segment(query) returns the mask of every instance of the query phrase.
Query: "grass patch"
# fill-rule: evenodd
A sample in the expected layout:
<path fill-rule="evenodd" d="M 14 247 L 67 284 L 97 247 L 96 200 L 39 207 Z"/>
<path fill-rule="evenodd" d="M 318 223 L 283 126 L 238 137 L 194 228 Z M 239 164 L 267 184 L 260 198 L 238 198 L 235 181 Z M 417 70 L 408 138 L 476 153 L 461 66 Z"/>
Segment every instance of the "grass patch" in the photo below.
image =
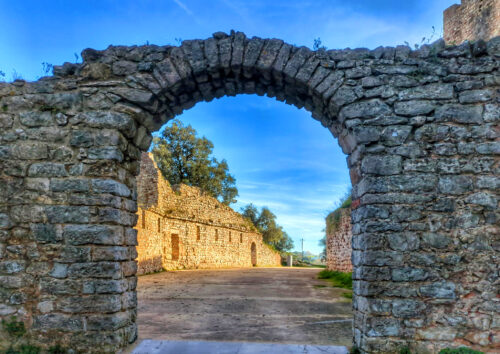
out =
<path fill-rule="evenodd" d="M 353 293 L 351 292 L 346 292 L 342 293 L 342 295 L 344 298 L 351 299 L 353 298 Z"/>
<path fill-rule="evenodd" d="M 320 271 L 318 275 L 318 279 L 324 279 L 330 281 L 334 287 L 344 288 L 352 290 L 352 272 L 346 273 L 337 271 L 325 270 Z"/>
<path fill-rule="evenodd" d="M 293 265 L 293 267 L 311 268 L 326 268 L 326 265 L 307 264 L 305 264 L 307 263 L 298 263 Z"/>
<path fill-rule="evenodd" d="M 23 322 L 21 321 L 17 321 L 17 319 L 14 315 L 9 322 L 4 319 L 2 319 L 1 323 L 3 328 L 10 336 L 19 338 L 23 336 L 26 332 L 25 326 Z"/>
<path fill-rule="evenodd" d="M 465 347 L 461 347 L 457 348 L 446 348 L 439 351 L 439 354 L 483 354 L 483 352 L 475 350 Z"/>

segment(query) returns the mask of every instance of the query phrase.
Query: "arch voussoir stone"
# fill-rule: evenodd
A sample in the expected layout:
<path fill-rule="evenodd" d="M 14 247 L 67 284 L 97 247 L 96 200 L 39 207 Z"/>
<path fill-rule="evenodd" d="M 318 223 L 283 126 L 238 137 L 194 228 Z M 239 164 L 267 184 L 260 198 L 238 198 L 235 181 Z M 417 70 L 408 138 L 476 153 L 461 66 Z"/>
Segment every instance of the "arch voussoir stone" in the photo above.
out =
<path fill-rule="evenodd" d="M 216 33 L 210 39 L 185 41 L 179 46 L 113 46 L 101 51 L 87 49 L 82 52 L 83 63 L 54 66 L 54 75 L 35 82 L 0 83 L 0 318 L 16 315 L 25 322 L 31 342 L 46 346 L 56 343 L 84 352 L 113 352 L 136 340 L 136 236 L 135 229 L 137 205 L 136 181 L 141 153 L 149 148 L 152 134 L 168 121 L 199 102 L 241 94 L 266 95 L 307 110 L 334 134 L 345 153 L 353 186 L 352 227 L 354 298 L 353 341 L 362 352 L 397 352 L 406 344 L 418 352 L 435 352 L 444 347 L 466 345 L 485 351 L 497 348 L 500 342 L 498 316 L 498 177 L 500 146 L 498 140 L 500 38 L 494 38 L 485 45 L 465 43 L 455 47 L 444 47 L 442 40 L 412 52 L 408 47 L 344 50 L 317 50 L 293 46 L 278 39 L 247 38 L 242 32 Z"/>

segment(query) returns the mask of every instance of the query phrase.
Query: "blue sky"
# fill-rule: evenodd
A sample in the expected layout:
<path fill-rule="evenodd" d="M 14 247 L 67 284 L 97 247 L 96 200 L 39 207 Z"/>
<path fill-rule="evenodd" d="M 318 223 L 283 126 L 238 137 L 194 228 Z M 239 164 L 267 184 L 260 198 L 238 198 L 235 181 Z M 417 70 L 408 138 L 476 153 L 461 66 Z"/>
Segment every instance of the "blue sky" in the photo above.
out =
<path fill-rule="evenodd" d="M 248 36 L 273 37 L 280 38 L 292 44 L 312 46 L 314 38 L 320 37 L 324 45 L 329 48 L 393 46 L 407 42 L 413 45 L 432 34 L 432 26 L 436 28 L 435 40 L 442 35 L 442 11 L 456 2 L 451 0 L 392 1 L 372 0 L 345 1 L 331 0 L 159 0 L 114 1 L 106 0 L 70 1 L 0 0 L 0 69 L 11 80 L 14 70 L 28 80 L 34 80 L 43 75 L 42 62 L 61 64 L 66 61 L 75 62 L 75 53 L 79 54 L 85 48 L 105 49 L 108 45 L 157 44 L 175 44 L 177 39 L 207 38 L 214 32 L 236 30 L 245 32 Z M 278 217 L 279 222 L 293 238 L 298 250 L 301 238 L 305 238 L 304 249 L 319 253 L 318 240 L 323 236 L 324 218 L 350 186 L 345 157 L 332 135 L 306 112 L 268 98 L 243 95 L 199 104 L 179 117 L 184 123 L 190 123 L 198 132 L 213 141 L 215 157 L 227 159 L 231 172 L 235 175 L 240 194 L 236 209 L 250 201 L 259 206 L 268 206 Z"/>

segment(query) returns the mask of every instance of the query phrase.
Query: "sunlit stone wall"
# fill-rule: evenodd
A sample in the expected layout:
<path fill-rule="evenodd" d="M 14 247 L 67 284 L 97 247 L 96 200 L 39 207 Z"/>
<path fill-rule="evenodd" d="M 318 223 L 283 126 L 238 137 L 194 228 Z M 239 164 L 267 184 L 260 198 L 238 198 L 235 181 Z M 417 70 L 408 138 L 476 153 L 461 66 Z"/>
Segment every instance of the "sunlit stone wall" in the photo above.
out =
<path fill-rule="evenodd" d="M 138 264 L 138 274 L 154 272 L 162 270 L 234 267 L 253 267 L 251 253 L 252 242 L 256 245 L 256 266 L 280 266 L 280 254 L 262 242 L 262 235 L 255 231 L 253 225 L 232 209 L 213 198 L 203 193 L 197 188 L 184 185 L 172 187 L 163 177 L 148 154 L 142 153 L 141 172 L 137 179 L 138 187 L 138 222 L 136 228 L 138 232 L 137 258 Z"/>

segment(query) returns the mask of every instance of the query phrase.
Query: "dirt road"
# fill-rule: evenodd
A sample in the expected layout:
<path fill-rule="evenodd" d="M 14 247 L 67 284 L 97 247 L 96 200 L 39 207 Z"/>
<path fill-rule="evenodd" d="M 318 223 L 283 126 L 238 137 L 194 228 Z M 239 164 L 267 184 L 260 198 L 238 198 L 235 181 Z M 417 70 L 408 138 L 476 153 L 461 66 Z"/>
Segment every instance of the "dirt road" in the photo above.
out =
<path fill-rule="evenodd" d="M 325 281 L 315 278 L 320 269 L 302 268 L 253 268 L 249 269 L 201 270 L 166 272 L 139 277 L 138 290 L 138 319 L 139 339 L 202 340 L 269 342 L 327 345 L 351 345 L 352 331 L 352 313 L 350 300 L 341 296 L 346 290 L 333 288 Z"/>

